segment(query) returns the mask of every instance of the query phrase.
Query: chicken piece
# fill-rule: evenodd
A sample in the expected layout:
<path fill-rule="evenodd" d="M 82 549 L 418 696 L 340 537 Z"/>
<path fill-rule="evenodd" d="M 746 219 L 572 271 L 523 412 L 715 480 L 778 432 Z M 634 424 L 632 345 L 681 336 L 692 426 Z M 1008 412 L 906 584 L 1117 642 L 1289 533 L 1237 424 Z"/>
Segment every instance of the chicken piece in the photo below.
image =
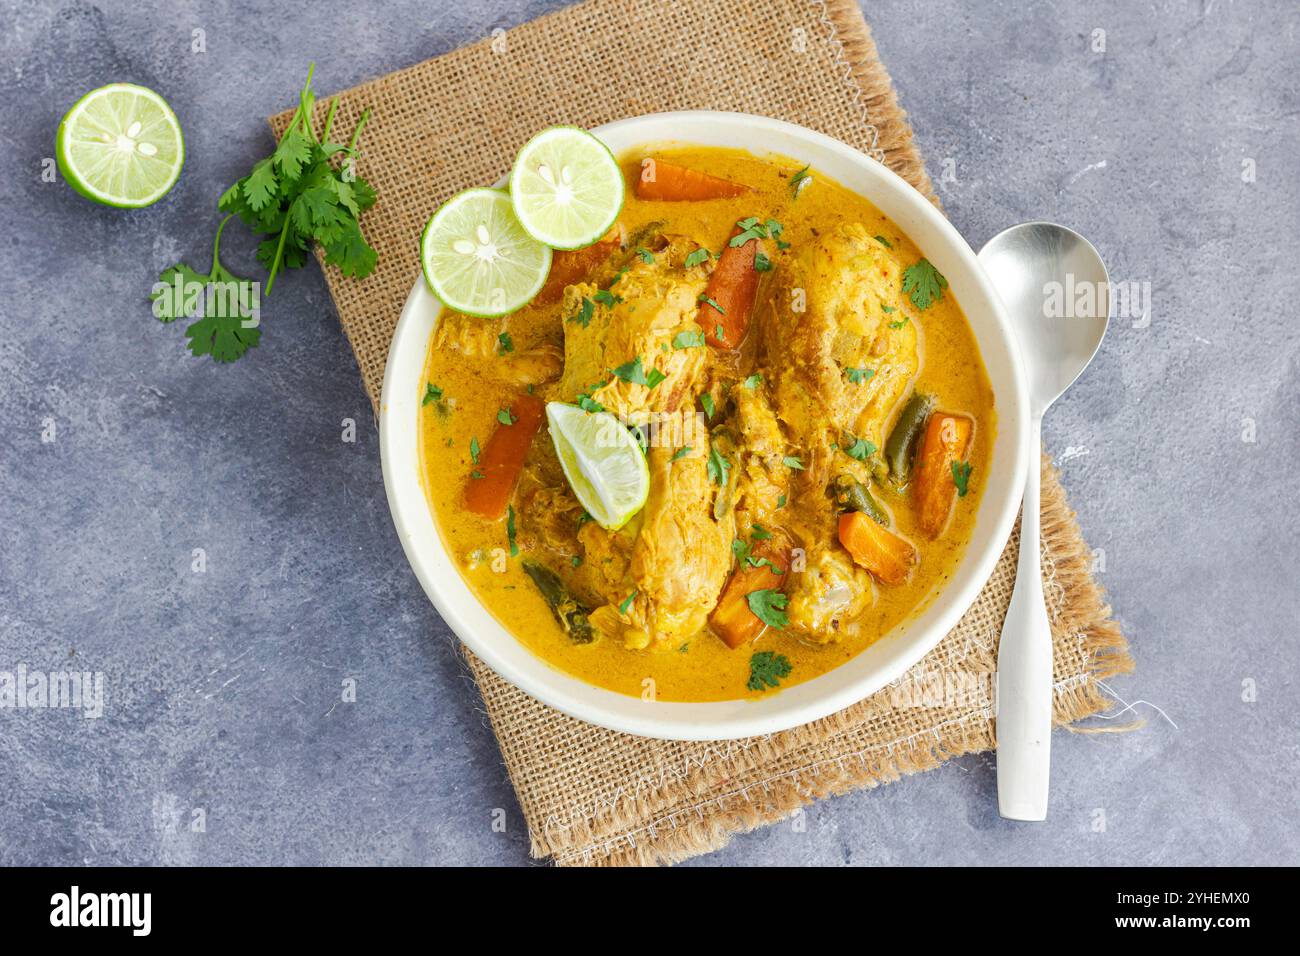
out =
<path fill-rule="evenodd" d="M 707 464 L 710 452 L 709 447 L 691 447 L 683 453 L 664 445 L 650 448 L 651 491 L 642 515 L 642 524 L 632 550 L 627 593 L 618 604 L 612 602 L 592 613 L 593 626 L 622 639 L 632 649 L 698 634 L 717 600 L 731 568 L 731 543 L 735 535 L 735 518 L 730 508 L 715 509 L 715 502 L 726 490 L 710 480 Z"/>
<path fill-rule="evenodd" d="M 843 441 L 846 436 L 864 439 L 883 448 L 885 424 L 906 392 L 918 369 L 918 331 L 901 295 L 901 265 L 892 252 L 876 241 L 862 224 L 842 225 L 818 237 L 795 257 L 774 300 L 779 316 L 762 324 L 769 377 L 774 384 L 773 402 L 793 439 L 805 452 Z"/>
<path fill-rule="evenodd" d="M 868 607 L 875 596 L 871 575 L 856 566 L 835 540 L 836 507 L 825 491 L 834 475 L 847 472 L 866 481 L 870 467 L 843 454 L 844 442 L 862 439 L 883 448 L 885 425 L 905 394 L 918 369 L 918 331 L 905 306 L 901 291 L 901 266 L 891 251 L 875 240 L 863 225 L 839 225 L 804 247 L 787 268 L 773 305 L 776 314 L 762 325 L 765 378 L 771 387 L 772 404 L 792 447 L 788 454 L 799 457 L 803 467 L 790 478 L 793 529 L 807 548 L 803 568 L 790 574 L 787 615 L 792 631 L 819 643 L 840 638 L 843 627 Z"/>
<path fill-rule="evenodd" d="M 706 280 L 702 269 L 685 270 L 672 243 L 649 264 L 635 256 L 611 286 L 606 296 L 590 283 L 571 285 L 565 289 L 563 308 L 565 339 L 564 373 L 551 397 L 572 403 L 579 394 L 584 394 L 630 424 L 646 422 L 655 412 L 672 412 L 693 398 L 709 356 L 705 347 L 673 347 L 679 333 L 700 333 L 694 319 Z"/>
<path fill-rule="evenodd" d="M 781 507 L 783 497 L 788 498 L 791 471 L 784 463 L 786 444 L 775 412 L 770 405 L 762 385 L 752 389 L 739 384 L 731 392 L 736 410 L 735 421 L 740 433 L 740 465 L 736 498 L 738 512 L 742 512 L 745 518 L 737 523 L 744 528 L 753 523 L 769 523 L 773 513 Z"/>
<path fill-rule="evenodd" d="M 499 336 L 504 330 L 504 320 L 465 315 L 455 312 L 446 311 L 440 316 L 433 338 L 434 347 L 441 350 L 446 349 L 454 350 L 468 357 L 487 357 L 496 353 L 500 344 Z"/>
<path fill-rule="evenodd" d="M 563 363 L 563 353 L 558 345 L 545 342 L 532 348 L 516 351 L 504 349 L 501 337 L 505 327 L 502 320 L 464 315 L 448 311 L 440 318 L 434 336 L 434 348 L 451 349 L 471 358 L 495 357 L 493 362 L 486 364 L 486 370 L 497 380 L 519 388 L 542 385 L 559 378 Z"/>
<path fill-rule="evenodd" d="M 804 556 L 803 569 L 791 575 L 788 589 L 787 616 L 790 627 L 804 637 L 817 643 L 828 643 L 840 640 L 844 627 L 872 605 L 874 598 L 874 584 L 869 573 L 856 565 L 841 547 L 819 543 L 809 548 Z"/>

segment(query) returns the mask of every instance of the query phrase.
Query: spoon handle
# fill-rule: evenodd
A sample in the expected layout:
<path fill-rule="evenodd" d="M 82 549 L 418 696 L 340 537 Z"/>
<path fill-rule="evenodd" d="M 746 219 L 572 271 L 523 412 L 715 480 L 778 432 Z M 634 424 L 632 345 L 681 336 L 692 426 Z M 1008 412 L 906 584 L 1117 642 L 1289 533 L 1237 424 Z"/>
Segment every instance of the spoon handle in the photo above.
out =
<path fill-rule="evenodd" d="M 999 815 L 1010 820 L 1043 821 L 1047 812 L 1052 715 L 1053 651 L 1040 570 L 1040 473 L 1041 419 L 1034 419 L 1031 430 L 1030 465 L 1025 483 L 1016 584 L 1000 637 L 997 670 L 997 703 L 996 726 Z"/>

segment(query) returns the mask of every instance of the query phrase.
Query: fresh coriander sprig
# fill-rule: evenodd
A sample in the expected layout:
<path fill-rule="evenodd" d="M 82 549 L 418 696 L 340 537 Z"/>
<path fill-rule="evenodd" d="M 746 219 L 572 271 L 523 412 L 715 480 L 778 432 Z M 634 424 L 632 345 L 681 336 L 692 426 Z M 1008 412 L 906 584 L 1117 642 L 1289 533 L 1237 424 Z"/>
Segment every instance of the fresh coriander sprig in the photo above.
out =
<path fill-rule="evenodd" d="M 258 247 L 258 258 L 269 271 L 266 289 L 268 296 L 281 269 L 303 266 L 313 243 L 320 245 L 326 254 L 326 262 L 337 265 L 344 274 L 361 279 L 373 271 L 378 256 L 361 232 L 357 217 L 376 202 L 374 191 L 365 180 L 355 175 L 350 161 L 336 167 L 331 159 L 342 152 L 351 160 L 356 155 L 359 138 L 371 114 L 364 110 L 346 146 L 330 141 L 338 100 L 332 102 L 321 136 L 317 136 L 311 120 L 317 100 L 311 86 L 314 63 L 299 97 L 299 105 L 271 155 L 257 162 L 250 173 L 232 185 L 220 199 L 219 209 L 236 214 L 255 232 L 268 236 Z"/>

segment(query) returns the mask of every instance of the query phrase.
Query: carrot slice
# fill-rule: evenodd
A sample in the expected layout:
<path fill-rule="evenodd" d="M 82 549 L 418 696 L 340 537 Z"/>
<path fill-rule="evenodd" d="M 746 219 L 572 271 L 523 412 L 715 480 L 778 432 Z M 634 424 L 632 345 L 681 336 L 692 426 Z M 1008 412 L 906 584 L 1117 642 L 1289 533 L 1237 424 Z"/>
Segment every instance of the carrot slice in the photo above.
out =
<path fill-rule="evenodd" d="M 464 498 L 466 508 L 472 513 L 490 520 L 499 519 L 505 511 L 521 472 L 532 441 L 543 420 L 545 406 L 541 399 L 529 394 L 517 396 L 508 409 L 512 424 L 499 423 L 484 449 L 480 453 L 473 474 L 466 484 Z"/>
<path fill-rule="evenodd" d="M 935 411 L 929 416 L 913 468 L 913 495 L 922 528 L 932 538 L 938 538 L 946 528 L 957 493 L 952 464 L 966 459 L 974 429 L 974 420 L 968 416 Z"/>
<path fill-rule="evenodd" d="M 645 200 L 674 201 L 694 201 L 736 197 L 748 192 L 748 187 L 676 164 L 650 158 L 643 162 L 636 186 L 636 197 Z"/>
<path fill-rule="evenodd" d="M 883 583 L 896 585 L 906 583 L 919 560 L 919 554 L 911 543 L 893 533 L 863 512 L 846 512 L 839 517 L 838 534 L 840 542 L 859 565 L 865 568 Z"/>
<path fill-rule="evenodd" d="M 751 239 L 738 246 L 731 246 L 729 240 L 710 277 L 696 321 L 704 329 L 706 341 L 716 348 L 737 349 L 743 341 L 755 300 L 759 276 L 754 267 L 759 246 L 758 239 Z M 732 239 L 742 231 L 737 226 L 731 233 Z"/>
<path fill-rule="evenodd" d="M 567 286 L 584 280 L 616 250 L 621 246 L 623 236 L 621 224 L 617 223 L 598 241 L 581 249 L 565 251 L 559 250 L 554 252 L 548 278 L 534 301 L 545 303 L 558 301 Z"/>
<path fill-rule="evenodd" d="M 781 586 L 790 566 L 792 546 L 786 535 L 778 530 L 772 530 L 772 537 L 755 543 L 750 556 L 756 561 L 767 559 L 756 567 L 748 561 L 741 561 L 733 572 L 708 620 L 712 630 L 729 648 L 736 649 L 756 639 L 767 626 L 749 608 L 747 597 L 752 592 Z M 778 575 L 767 562 L 771 562 L 781 571 Z"/>

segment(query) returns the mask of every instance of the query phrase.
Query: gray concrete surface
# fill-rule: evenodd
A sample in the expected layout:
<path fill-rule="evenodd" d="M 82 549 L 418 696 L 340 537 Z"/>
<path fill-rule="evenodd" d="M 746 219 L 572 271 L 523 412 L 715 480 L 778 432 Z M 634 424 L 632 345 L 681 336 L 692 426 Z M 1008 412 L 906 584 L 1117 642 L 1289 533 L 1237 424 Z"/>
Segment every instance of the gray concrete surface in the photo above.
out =
<path fill-rule="evenodd" d="M 527 834 L 478 702 L 441 623 L 405 564 L 385 507 L 374 428 L 350 353 L 315 265 L 286 277 L 265 312 L 263 346 L 229 369 L 187 357 L 179 328 L 160 328 L 142 300 L 159 268 L 183 256 L 205 263 L 217 193 L 268 148 L 262 115 L 292 97 L 312 56 L 322 92 L 342 88 L 530 19 L 551 3 L 313 3 L 314 16 L 291 15 L 269 0 L 3 3 L 0 7 L 0 128 L 8 173 L 0 181 L 5 226 L 0 253 L 0 669 L 103 671 L 106 714 L 94 721 L 67 710 L 0 710 L 0 863 L 527 863 Z M 1012 825 L 997 818 L 992 758 L 974 756 L 878 790 L 820 803 L 800 831 L 786 824 L 747 835 L 697 864 L 1300 863 L 1294 788 L 1300 761 L 1297 473 L 1297 248 L 1300 244 L 1300 76 L 1295 69 L 1300 9 L 1288 2 L 975 4 L 880 0 L 866 10 L 952 219 L 975 247 L 1012 222 L 1043 216 L 1070 224 L 1096 241 L 1117 280 L 1150 284 L 1150 317 L 1119 320 L 1088 375 L 1052 412 L 1046 431 L 1091 544 L 1105 551 L 1104 581 L 1140 666 L 1113 687 L 1148 723 L 1131 735 L 1055 736 L 1051 819 L 1043 825 Z M 122 77 L 160 89 L 186 118 L 190 163 L 173 196 L 132 215 L 94 207 L 40 174 L 60 115 L 85 90 Z M 232 268 L 251 267 L 252 247 L 238 231 L 228 249 Z M 206 30 L 207 54 L 191 54 L 191 29 Z M 341 419 L 357 420 L 357 442 L 340 441 Z M 356 703 L 339 702 L 344 679 L 356 680 Z M 196 547 L 206 554 L 206 573 L 192 571 Z"/>

